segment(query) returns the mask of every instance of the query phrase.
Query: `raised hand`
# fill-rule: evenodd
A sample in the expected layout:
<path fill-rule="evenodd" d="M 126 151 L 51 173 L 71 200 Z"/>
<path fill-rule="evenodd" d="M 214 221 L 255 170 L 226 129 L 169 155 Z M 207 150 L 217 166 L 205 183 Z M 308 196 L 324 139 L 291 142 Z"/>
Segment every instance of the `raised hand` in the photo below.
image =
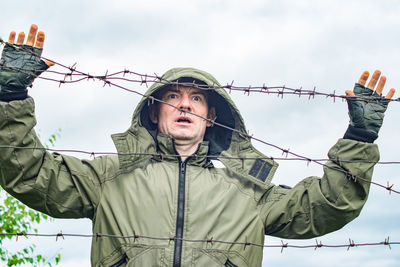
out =
<path fill-rule="evenodd" d="M 381 76 L 381 71 L 377 70 L 373 73 L 373 74 L 366 88 L 370 89 L 373 92 L 380 96 L 382 95 L 382 92 L 386 82 L 386 78 L 385 76 Z M 369 77 L 369 72 L 365 70 L 359 79 L 357 83 L 365 87 L 365 85 Z M 391 88 L 385 97 L 385 98 L 390 99 L 392 98 L 395 92 L 395 88 Z M 345 90 L 347 91 L 345 92 L 347 96 L 355 96 L 354 92 L 349 90 Z M 378 86 L 375 88 L 376 85 L 378 81 L 379 80 Z"/>
<path fill-rule="evenodd" d="M 27 97 L 27 87 L 31 87 L 33 80 L 54 63 L 50 61 L 44 61 L 40 59 L 44 42 L 45 36 L 43 32 L 38 32 L 38 27 L 33 24 L 30 29 L 26 43 L 24 45 L 25 33 L 23 32 L 19 33 L 15 44 L 16 33 L 14 31 L 10 33 L 8 41 L 4 47 L 0 61 L 0 101 L 6 101 L 19 100 Z"/>
<path fill-rule="evenodd" d="M 378 134 L 383 122 L 384 114 L 387 108 L 389 101 L 393 96 L 395 92 L 395 89 L 391 88 L 385 97 L 381 96 L 386 82 L 386 77 L 381 75 L 380 71 L 376 69 L 367 85 L 369 74 L 369 72 L 365 70 L 356 84 L 353 91 L 347 90 L 345 95 L 350 96 L 347 98 L 350 120 L 350 126 L 345 135 L 345 138 L 354 139 L 361 141 L 373 142 L 378 136 Z"/>

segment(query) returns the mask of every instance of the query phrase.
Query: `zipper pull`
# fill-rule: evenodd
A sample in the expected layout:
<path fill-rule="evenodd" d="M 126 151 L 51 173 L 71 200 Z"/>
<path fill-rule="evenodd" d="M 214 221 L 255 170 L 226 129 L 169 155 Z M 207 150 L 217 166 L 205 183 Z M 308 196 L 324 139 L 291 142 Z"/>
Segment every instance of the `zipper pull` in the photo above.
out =
<path fill-rule="evenodd" d="M 185 163 L 183 162 L 181 162 L 181 173 L 184 174 L 185 172 Z"/>

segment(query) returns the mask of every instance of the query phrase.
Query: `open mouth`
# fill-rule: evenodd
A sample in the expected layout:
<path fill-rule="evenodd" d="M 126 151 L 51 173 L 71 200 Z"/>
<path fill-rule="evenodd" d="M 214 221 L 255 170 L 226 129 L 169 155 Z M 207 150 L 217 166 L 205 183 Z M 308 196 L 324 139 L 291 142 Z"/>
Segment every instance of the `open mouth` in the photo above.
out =
<path fill-rule="evenodd" d="M 192 123 L 192 120 L 187 117 L 179 117 L 176 121 L 176 122 L 181 123 Z"/>

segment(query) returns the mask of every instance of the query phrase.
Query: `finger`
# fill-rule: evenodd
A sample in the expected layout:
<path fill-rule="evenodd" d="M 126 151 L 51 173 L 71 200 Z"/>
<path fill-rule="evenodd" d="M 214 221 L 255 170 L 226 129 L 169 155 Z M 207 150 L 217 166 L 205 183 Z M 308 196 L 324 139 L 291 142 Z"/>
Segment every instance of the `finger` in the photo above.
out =
<path fill-rule="evenodd" d="M 367 80 L 369 76 L 369 72 L 368 71 L 364 71 L 361 76 L 359 80 L 358 81 L 359 84 L 364 85 L 365 85 Z"/>
<path fill-rule="evenodd" d="M 27 40 L 26 45 L 33 46 L 35 42 L 37 32 L 38 28 L 37 25 L 33 24 L 32 24 L 29 32 Z"/>
<path fill-rule="evenodd" d="M 16 33 L 17 32 L 14 31 L 10 32 L 10 33 L 8 41 L 9 44 L 14 44 L 16 35 Z"/>
<path fill-rule="evenodd" d="M 36 44 L 35 42 L 35 47 L 40 48 L 40 49 L 43 48 L 44 44 L 45 36 L 44 32 L 40 31 L 39 33 L 38 31 L 37 37 Z"/>
<path fill-rule="evenodd" d="M 345 92 L 346 96 L 354 97 L 355 96 L 354 92 L 350 90 L 346 90 Z"/>
<path fill-rule="evenodd" d="M 385 84 L 386 82 L 386 78 L 385 76 L 381 76 L 381 77 L 376 88 L 376 90 L 375 90 L 378 95 L 381 95 Z"/>
<path fill-rule="evenodd" d="M 393 97 L 395 93 L 395 89 L 393 88 L 391 88 L 385 98 L 390 99 Z"/>
<path fill-rule="evenodd" d="M 55 65 L 55 62 L 54 62 L 50 60 L 46 60 L 45 58 L 44 62 L 50 67 Z"/>
<path fill-rule="evenodd" d="M 24 42 L 25 37 L 25 33 L 24 32 L 20 32 L 18 35 L 17 39 L 17 43 L 18 45 L 22 45 Z"/>
<path fill-rule="evenodd" d="M 367 88 L 372 89 L 370 90 L 374 90 L 376 84 L 381 74 L 381 71 L 377 70 L 373 73 L 373 74 L 370 81 L 369 82 L 367 86 Z"/>

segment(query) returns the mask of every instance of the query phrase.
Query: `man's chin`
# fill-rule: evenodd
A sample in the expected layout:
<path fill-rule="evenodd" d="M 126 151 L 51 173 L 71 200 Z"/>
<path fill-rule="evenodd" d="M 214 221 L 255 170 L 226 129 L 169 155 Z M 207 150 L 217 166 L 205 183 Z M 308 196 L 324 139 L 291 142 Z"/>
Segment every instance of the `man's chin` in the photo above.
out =
<path fill-rule="evenodd" d="M 181 141 L 185 143 L 196 142 L 198 142 L 200 137 L 200 141 L 204 140 L 203 139 L 203 137 L 199 136 L 198 132 L 196 132 L 192 130 L 187 130 L 187 131 L 180 129 L 180 131 L 169 131 L 169 134 L 174 138 L 175 142 L 175 143 L 179 143 L 179 141 Z"/>
<path fill-rule="evenodd" d="M 192 140 L 195 138 L 193 136 L 185 135 L 172 135 L 175 141 L 176 139 L 176 141 L 179 140 L 185 141 Z"/>
<path fill-rule="evenodd" d="M 182 141 L 187 143 L 189 141 L 193 141 L 197 140 L 198 136 L 191 134 L 184 133 L 181 133 L 177 134 L 171 134 L 175 141 L 176 142 Z"/>

